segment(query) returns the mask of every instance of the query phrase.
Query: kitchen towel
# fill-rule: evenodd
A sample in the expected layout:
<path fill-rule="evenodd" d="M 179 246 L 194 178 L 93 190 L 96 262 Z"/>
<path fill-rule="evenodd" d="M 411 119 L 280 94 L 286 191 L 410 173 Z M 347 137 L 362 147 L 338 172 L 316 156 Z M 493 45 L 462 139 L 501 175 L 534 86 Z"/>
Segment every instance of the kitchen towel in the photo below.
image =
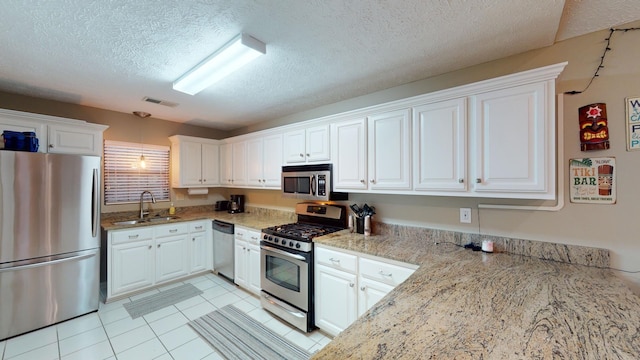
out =
<path fill-rule="evenodd" d="M 221 355 L 226 359 L 237 360 L 274 360 L 278 359 L 285 360 L 308 360 L 312 355 L 303 348 L 291 343 L 281 336 L 252 318 L 242 311 L 232 305 L 227 305 L 220 309 L 210 313 L 190 322 L 189 325 Z"/>
<path fill-rule="evenodd" d="M 124 307 L 133 319 L 143 316 L 160 309 L 180 302 L 195 296 L 201 295 L 202 291 L 191 284 L 187 283 L 146 297 L 123 304 Z"/>

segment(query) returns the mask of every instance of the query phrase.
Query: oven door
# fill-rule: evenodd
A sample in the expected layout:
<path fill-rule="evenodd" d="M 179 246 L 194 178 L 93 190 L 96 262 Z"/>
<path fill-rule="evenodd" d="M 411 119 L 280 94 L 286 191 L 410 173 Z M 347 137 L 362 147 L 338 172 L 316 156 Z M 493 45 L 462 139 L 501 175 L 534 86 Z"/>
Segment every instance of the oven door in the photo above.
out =
<path fill-rule="evenodd" d="M 297 252 L 293 253 L 289 250 L 285 250 L 261 243 L 261 287 L 263 291 L 300 309 L 305 311 L 309 311 L 310 281 L 310 266 L 312 259 L 312 253 Z"/>

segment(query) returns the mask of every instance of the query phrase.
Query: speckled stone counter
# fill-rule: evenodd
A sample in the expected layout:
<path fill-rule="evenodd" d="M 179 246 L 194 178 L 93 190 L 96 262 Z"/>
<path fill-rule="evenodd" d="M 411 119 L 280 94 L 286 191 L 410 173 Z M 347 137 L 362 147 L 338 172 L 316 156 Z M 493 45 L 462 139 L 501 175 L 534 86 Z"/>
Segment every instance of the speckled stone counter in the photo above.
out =
<path fill-rule="evenodd" d="M 177 219 L 159 222 L 146 222 L 138 224 L 128 225 L 116 225 L 113 223 L 123 220 L 137 219 L 137 212 L 130 212 L 110 213 L 102 214 L 101 223 L 102 228 L 106 231 L 170 223 L 199 220 L 215 220 L 226 221 L 241 226 L 259 230 L 264 228 L 296 221 L 296 216 L 294 212 L 289 212 L 259 208 L 248 207 L 244 213 L 230 214 L 225 211 L 212 211 L 212 206 L 198 206 L 178 209 L 175 215 Z M 152 217 L 157 215 L 162 216 L 168 216 L 167 210 L 149 215 Z"/>
<path fill-rule="evenodd" d="M 314 359 L 640 359 L 640 299 L 608 270 L 512 254 L 474 252 L 449 242 L 439 242 L 435 239 L 404 237 L 385 235 L 368 237 L 345 231 L 318 238 L 317 243 L 358 252 L 381 256 L 420 265 L 416 272 L 315 355 Z"/>

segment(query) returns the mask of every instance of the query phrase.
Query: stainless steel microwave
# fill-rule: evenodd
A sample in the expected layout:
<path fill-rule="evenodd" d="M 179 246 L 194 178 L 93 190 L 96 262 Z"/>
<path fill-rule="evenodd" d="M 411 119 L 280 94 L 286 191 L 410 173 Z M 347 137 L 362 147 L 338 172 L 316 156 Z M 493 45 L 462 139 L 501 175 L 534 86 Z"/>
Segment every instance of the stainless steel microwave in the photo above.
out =
<path fill-rule="evenodd" d="M 282 193 L 284 197 L 294 198 L 304 200 L 320 201 L 341 200 L 348 200 L 348 193 L 343 193 L 333 192 L 332 179 L 332 164 L 317 164 L 315 165 L 282 166 Z"/>

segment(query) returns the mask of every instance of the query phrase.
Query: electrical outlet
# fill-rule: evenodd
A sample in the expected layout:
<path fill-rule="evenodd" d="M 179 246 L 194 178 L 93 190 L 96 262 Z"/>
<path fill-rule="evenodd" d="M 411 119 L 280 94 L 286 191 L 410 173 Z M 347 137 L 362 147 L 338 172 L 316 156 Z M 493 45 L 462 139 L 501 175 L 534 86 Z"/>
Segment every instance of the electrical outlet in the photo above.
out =
<path fill-rule="evenodd" d="M 463 223 L 471 223 L 471 209 L 469 208 L 460 208 L 460 222 Z"/>

